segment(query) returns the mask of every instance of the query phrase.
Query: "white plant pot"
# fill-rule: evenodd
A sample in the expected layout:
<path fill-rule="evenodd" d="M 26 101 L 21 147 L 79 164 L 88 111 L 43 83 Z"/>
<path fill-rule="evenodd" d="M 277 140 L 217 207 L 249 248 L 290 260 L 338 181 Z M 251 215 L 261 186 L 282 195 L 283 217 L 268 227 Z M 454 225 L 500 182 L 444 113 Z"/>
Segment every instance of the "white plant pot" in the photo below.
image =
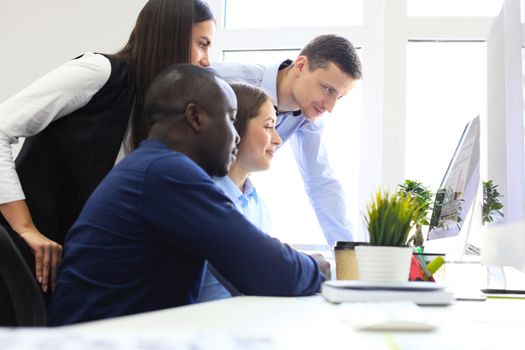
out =
<path fill-rule="evenodd" d="M 412 254 L 413 252 L 411 247 L 398 247 L 376 246 L 355 246 L 358 264 L 359 279 L 368 282 L 406 282 L 409 278 Z"/>

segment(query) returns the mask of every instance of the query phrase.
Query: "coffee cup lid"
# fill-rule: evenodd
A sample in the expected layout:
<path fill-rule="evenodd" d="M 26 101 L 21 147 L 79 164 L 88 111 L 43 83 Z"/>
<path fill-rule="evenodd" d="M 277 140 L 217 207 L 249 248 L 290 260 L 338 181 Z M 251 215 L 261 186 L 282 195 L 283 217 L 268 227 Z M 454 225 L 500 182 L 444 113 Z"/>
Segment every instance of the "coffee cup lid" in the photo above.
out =
<path fill-rule="evenodd" d="M 334 249 L 353 249 L 356 247 L 354 246 L 363 245 L 369 245 L 369 243 L 368 242 L 364 242 L 346 241 L 336 241 L 335 246 L 334 244 Z"/>

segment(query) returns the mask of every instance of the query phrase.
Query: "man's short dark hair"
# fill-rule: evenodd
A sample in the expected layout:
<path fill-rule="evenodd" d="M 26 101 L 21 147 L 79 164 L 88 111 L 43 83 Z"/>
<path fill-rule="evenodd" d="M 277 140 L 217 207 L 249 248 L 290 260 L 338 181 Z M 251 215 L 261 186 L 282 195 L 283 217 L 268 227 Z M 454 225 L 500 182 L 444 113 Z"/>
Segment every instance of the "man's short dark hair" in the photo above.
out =
<path fill-rule="evenodd" d="M 357 80 L 362 78 L 362 66 L 356 50 L 352 43 L 350 41 L 343 37 L 335 35 L 322 35 L 315 38 L 304 47 L 300 53 L 308 58 L 309 66 L 310 70 L 327 67 L 330 62 L 332 62 L 340 69 L 349 75 L 354 79 Z"/>
<path fill-rule="evenodd" d="M 218 77 L 212 70 L 189 64 L 177 64 L 167 68 L 157 75 L 149 87 L 145 97 L 144 110 L 151 126 L 152 125 L 176 114 L 182 113 L 189 103 L 195 103 L 209 114 L 213 114 L 217 106 L 222 104 L 224 98 L 223 93 L 218 83 Z"/>

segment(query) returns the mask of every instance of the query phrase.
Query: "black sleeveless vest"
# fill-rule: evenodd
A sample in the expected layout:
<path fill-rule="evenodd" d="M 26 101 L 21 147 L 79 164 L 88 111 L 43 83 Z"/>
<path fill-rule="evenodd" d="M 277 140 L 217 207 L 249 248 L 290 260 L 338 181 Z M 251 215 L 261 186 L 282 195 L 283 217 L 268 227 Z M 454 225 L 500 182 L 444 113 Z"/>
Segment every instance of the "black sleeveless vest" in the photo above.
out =
<path fill-rule="evenodd" d="M 79 215 L 83 206 L 90 195 L 105 176 L 113 167 L 123 139 L 130 115 L 133 95 L 133 81 L 130 67 L 124 61 L 106 56 L 111 62 L 111 74 L 109 80 L 93 97 L 87 105 L 49 124 L 42 132 L 26 139 L 22 148 L 15 162 L 18 175 L 35 225 L 44 235 L 60 244 L 64 243 L 65 235 Z"/>

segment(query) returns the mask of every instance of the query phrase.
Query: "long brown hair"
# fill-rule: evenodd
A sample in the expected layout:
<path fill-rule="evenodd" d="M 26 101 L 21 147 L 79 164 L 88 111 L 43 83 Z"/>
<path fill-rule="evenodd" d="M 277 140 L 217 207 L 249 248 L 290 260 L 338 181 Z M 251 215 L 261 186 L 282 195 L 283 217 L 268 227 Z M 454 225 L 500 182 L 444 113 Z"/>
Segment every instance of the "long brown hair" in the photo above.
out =
<path fill-rule="evenodd" d="M 234 125 L 241 139 L 241 144 L 246 130 L 246 127 L 249 119 L 256 117 L 261 107 L 267 100 L 271 100 L 270 96 L 263 90 L 254 86 L 236 82 L 230 84 L 237 97 L 237 109 L 236 120 Z"/>
<path fill-rule="evenodd" d="M 149 130 L 149 124 L 144 113 L 144 98 L 148 87 L 156 75 L 165 68 L 176 63 L 191 63 L 191 40 L 193 24 L 209 20 L 215 20 L 207 4 L 201 0 L 149 0 L 139 14 L 134 28 L 125 46 L 113 56 L 129 62 L 134 74 L 134 97 L 131 115 L 131 135 L 130 144 L 126 145 L 128 152 L 136 148 L 142 140 L 146 138 Z"/>

